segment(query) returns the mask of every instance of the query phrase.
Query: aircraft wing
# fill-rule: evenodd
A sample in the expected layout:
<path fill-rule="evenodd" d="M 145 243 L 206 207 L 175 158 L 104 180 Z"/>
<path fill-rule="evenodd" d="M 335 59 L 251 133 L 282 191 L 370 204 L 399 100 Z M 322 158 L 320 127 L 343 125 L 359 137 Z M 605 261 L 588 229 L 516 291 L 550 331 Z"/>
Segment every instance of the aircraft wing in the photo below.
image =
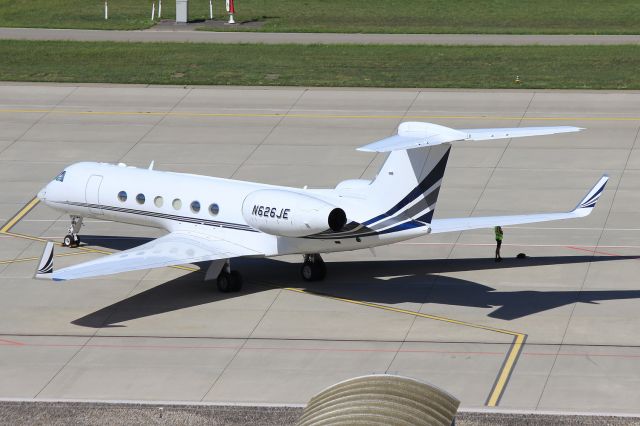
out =
<path fill-rule="evenodd" d="M 83 263 L 58 270 L 53 270 L 53 243 L 48 241 L 36 275 L 37 278 L 48 278 L 58 281 L 92 277 L 144 269 L 148 269 L 237 257 L 263 254 L 256 251 L 232 242 L 205 235 L 179 231 L 171 233 L 137 247 Z"/>
<path fill-rule="evenodd" d="M 503 226 L 525 224 L 581 217 L 589 215 L 595 206 L 605 187 L 609 177 L 605 174 L 572 211 L 568 212 L 501 216 L 458 218 L 433 219 L 431 223 L 431 233 L 439 233 L 460 231 L 485 228 L 490 228 L 496 226 Z"/>
<path fill-rule="evenodd" d="M 421 122 L 404 122 L 398 127 L 397 134 L 356 149 L 367 152 L 388 152 L 396 150 L 410 149 L 433 146 L 445 143 L 468 141 L 481 141 L 497 139 L 507 139 L 534 136 L 538 136 L 576 132 L 584 129 L 570 126 L 534 127 L 507 128 L 463 129 L 455 129 L 431 123 Z"/>

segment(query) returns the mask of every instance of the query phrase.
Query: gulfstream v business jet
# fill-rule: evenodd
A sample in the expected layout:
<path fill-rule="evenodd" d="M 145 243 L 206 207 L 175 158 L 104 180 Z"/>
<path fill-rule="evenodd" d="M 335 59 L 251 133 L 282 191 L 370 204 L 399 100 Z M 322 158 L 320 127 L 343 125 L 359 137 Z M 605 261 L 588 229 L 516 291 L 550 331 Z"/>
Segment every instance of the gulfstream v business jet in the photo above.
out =
<path fill-rule="evenodd" d="M 302 189 L 188 174 L 153 170 L 153 164 L 147 169 L 100 163 L 84 162 L 70 165 L 37 194 L 46 205 L 70 215 L 72 223 L 63 245 L 75 246 L 79 244 L 78 232 L 85 217 L 156 227 L 168 231 L 166 235 L 135 248 L 58 270 L 53 269 L 53 242 L 47 243 L 35 277 L 57 280 L 67 280 L 113 274 L 129 271 L 209 261 L 205 279 L 216 280 L 220 292 L 238 291 L 242 283 L 240 273 L 231 269 L 230 259 L 248 256 L 258 257 L 291 254 L 303 254 L 302 279 L 309 281 L 324 279 L 326 268 L 320 254 L 381 246 L 429 234 L 584 217 L 592 211 L 606 184 L 608 177 L 604 175 L 574 209 L 568 212 L 482 217 L 471 217 L 438 219 L 433 217 L 452 143 L 575 132 L 582 129 L 567 126 L 549 127 L 457 130 L 429 123 L 405 122 L 400 125 L 395 135 L 358 149 L 369 152 L 389 152 L 388 157 L 374 180 L 355 179 L 341 182 L 333 189 Z"/>

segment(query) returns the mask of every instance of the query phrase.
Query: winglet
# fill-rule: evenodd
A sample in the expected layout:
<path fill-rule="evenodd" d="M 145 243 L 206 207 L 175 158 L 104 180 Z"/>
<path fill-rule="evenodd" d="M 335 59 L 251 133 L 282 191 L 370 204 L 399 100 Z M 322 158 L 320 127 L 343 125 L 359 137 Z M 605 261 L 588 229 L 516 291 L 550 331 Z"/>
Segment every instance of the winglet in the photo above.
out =
<path fill-rule="evenodd" d="M 46 279 L 51 280 L 53 275 L 53 257 L 54 243 L 50 241 L 45 245 L 44 250 L 34 277 L 37 279 Z"/>
<path fill-rule="evenodd" d="M 573 212 L 582 217 L 589 215 L 595 206 L 598 200 L 602 194 L 609 178 L 605 173 L 596 184 L 587 194 L 580 202 L 576 207 Z"/>

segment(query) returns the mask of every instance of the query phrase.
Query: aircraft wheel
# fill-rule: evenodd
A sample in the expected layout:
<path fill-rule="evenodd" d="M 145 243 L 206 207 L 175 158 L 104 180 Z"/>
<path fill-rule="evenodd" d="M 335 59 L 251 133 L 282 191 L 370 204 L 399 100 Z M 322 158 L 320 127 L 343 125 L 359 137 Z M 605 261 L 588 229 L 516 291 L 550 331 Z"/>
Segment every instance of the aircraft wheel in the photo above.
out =
<path fill-rule="evenodd" d="M 219 291 L 223 293 L 227 293 L 232 291 L 232 283 L 231 274 L 228 273 L 223 271 L 219 275 L 217 279 L 217 287 Z"/>
<path fill-rule="evenodd" d="M 241 274 L 237 271 L 232 271 L 230 274 L 230 291 L 233 292 L 238 292 L 242 289 L 243 282 Z"/>
<path fill-rule="evenodd" d="M 301 268 L 301 275 L 304 280 L 309 282 L 323 280 L 326 275 L 326 267 L 324 262 L 304 262 Z"/>
<path fill-rule="evenodd" d="M 320 281 L 324 280 L 326 276 L 327 270 L 325 262 L 321 260 L 319 263 L 316 263 L 316 266 L 318 270 L 318 276 L 317 280 Z"/>
<path fill-rule="evenodd" d="M 74 243 L 74 239 L 72 235 L 70 234 L 69 234 L 65 236 L 63 240 L 63 246 L 67 247 L 71 247 Z"/>

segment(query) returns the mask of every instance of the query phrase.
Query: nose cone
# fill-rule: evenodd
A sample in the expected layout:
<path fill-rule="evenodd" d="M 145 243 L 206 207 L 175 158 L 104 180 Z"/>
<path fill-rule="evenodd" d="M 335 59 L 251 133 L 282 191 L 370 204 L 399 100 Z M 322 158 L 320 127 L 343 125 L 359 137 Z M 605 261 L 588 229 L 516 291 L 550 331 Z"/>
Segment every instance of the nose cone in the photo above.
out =
<path fill-rule="evenodd" d="M 38 192 L 37 197 L 39 199 L 42 201 L 44 201 L 46 200 L 46 196 L 47 190 L 48 185 L 47 185 Z"/>

